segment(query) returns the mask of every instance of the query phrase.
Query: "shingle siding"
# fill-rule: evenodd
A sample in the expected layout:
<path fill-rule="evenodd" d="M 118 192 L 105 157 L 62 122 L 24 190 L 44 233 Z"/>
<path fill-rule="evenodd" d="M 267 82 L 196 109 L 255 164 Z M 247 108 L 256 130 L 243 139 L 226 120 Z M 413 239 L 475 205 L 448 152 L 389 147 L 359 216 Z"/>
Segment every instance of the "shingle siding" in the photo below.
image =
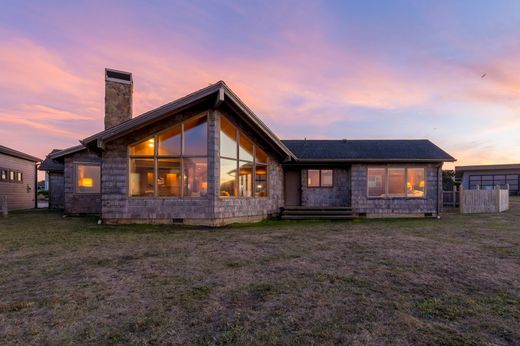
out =
<path fill-rule="evenodd" d="M 101 159 L 98 154 L 89 150 L 83 150 L 65 157 L 64 162 L 64 203 L 65 213 L 73 215 L 80 214 L 101 214 L 101 194 L 76 193 L 74 180 L 75 174 L 75 163 L 100 163 Z"/>
<path fill-rule="evenodd" d="M 354 213 L 365 213 L 369 216 L 388 216 L 391 214 L 399 215 L 410 214 L 423 214 L 430 213 L 434 215 L 441 211 L 440 194 L 442 191 L 442 171 L 438 164 L 417 165 L 406 165 L 406 167 L 426 167 L 426 196 L 424 199 L 402 198 L 367 198 L 367 168 L 371 165 L 363 164 L 356 164 L 351 166 L 352 192 L 352 208 Z"/>
<path fill-rule="evenodd" d="M 308 169 L 302 169 L 301 176 L 302 195 L 301 196 L 302 206 L 306 206 L 311 207 L 315 206 L 320 207 L 327 206 L 331 207 L 350 206 L 351 185 L 350 180 L 350 170 L 346 168 L 333 168 L 333 187 L 307 187 L 307 177 Z"/>
<path fill-rule="evenodd" d="M 49 208 L 54 209 L 63 209 L 65 200 L 64 191 L 64 183 L 65 185 L 64 177 L 64 172 L 48 172 L 49 184 Z"/>

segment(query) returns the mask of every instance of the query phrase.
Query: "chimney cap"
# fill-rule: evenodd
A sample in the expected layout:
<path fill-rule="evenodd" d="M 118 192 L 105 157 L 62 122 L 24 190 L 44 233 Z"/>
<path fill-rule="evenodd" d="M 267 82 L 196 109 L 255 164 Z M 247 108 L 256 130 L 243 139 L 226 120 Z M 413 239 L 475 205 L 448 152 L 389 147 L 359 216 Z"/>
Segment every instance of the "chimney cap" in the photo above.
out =
<path fill-rule="evenodd" d="M 128 84 L 132 84 L 132 73 L 124 71 L 106 68 L 105 69 L 105 81 L 110 81 L 120 83 Z"/>

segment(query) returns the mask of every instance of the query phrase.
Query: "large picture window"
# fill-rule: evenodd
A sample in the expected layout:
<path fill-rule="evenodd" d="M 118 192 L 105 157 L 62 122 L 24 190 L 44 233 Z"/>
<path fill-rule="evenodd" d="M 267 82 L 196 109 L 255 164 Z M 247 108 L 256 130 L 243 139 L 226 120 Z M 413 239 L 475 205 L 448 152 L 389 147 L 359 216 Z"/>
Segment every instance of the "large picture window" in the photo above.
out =
<path fill-rule="evenodd" d="M 100 193 L 101 178 L 100 173 L 100 166 L 97 164 L 87 164 L 77 163 L 76 166 L 75 177 L 76 183 L 75 187 L 76 187 L 75 191 L 78 193 Z"/>
<path fill-rule="evenodd" d="M 368 197 L 385 197 L 394 198 L 398 197 L 417 198 L 424 198 L 425 194 L 425 169 L 422 167 L 369 167 L 367 173 L 367 191 Z"/>
<path fill-rule="evenodd" d="M 129 147 L 130 162 L 129 183 L 129 195 L 136 197 L 207 197 L 207 117 L 203 116 L 190 119 L 186 121 L 139 142 Z"/>
<path fill-rule="evenodd" d="M 220 197 L 266 197 L 268 194 L 268 158 L 266 153 L 257 146 L 245 135 L 239 131 L 230 121 L 221 116 L 220 125 Z"/>

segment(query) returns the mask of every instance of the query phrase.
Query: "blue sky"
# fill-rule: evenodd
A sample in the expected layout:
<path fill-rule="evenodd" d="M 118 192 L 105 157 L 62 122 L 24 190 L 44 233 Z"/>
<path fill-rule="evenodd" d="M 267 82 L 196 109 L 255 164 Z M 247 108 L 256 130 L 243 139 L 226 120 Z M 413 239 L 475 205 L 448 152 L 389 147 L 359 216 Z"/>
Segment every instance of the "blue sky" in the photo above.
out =
<path fill-rule="evenodd" d="M 103 69 L 107 67 L 132 71 L 135 85 L 134 110 L 136 115 L 222 79 L 282 138 L 428 138 L 457 158 L 459 164 L 520 162 L 520 1 L 161 1 L 37 1 L 4 1 L 0 6 L 0 133 L 2 144 L 43 157 L 53 148 L 62 148 L 77 144 L 77 140 L 100 130 L 103 125 Z"/>

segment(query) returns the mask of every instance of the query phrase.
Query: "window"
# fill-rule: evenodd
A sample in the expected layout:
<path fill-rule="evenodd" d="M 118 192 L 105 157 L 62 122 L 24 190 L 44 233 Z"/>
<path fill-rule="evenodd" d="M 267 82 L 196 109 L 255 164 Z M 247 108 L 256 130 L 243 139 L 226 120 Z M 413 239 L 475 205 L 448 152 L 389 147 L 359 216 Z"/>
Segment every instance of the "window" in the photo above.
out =
<path fill-rule="evenodd" d="M 184 196 L 193 197 L 207 197 L 207 158 L 187 158 L 183 160 L 184 166 L 184 174 L 183 178 L 184 184 Z"/>
<path fill-rule="evenodd" d="M 266 153 L 257 146 L 244 134 L 238 131 L 236 127 L 228 120 L 224 117 L 221 117 L 220 124 L 220 197 L 266 197 L 268 194 L 268 159 Z"/>
<path fill-rule="evenodd" d="M 307 187 L 333 187 L 333 170 L 328 169 L 324 170 L 313 169 L 309 169 L 307 172 Z"/>
<path fill-rule="evenodd" d="M 386 168 L 368 168 L 368 197 L 384 197 L 386 193 Z"/>
<path fill-rule="evenodd" d="M 76 170 L 75 174 L 76 184 L 76 193 L 100 193 L 100 166 L 95 164 L 76 164 Z"/>
<path fill-rule="evenodd" d="M 8 173 L 7 169 L 2 169 L 4 168 L 0 169 L 0 181 L 4 181 L 8 180 Z"/>
<path fill-rule="evenodd" d="M 308 170 L 307 185 L 309 187 L 319 187 L 320 185 L 320 171 L 318 170 Z"/>
<path fill-rule="evenodd" d="M 321 170 L 320 182 L 322 187 L 332 187 L 333 185 L 333 171 L 331 170 Z"/>
<path fill-rule="evenodd" d="M 181 164 L 180 159 L 158 159 L 158 177 L 157 181 L 158 189 L 158 196 L 168 196 L 181 197 Z M 153 176 L 150 180 L 150 195 L 153 195 Z M 150 165 L 153 169 L 153 163 L 150 159 Z"/>
<path fill-rule="evenodd" d="M 9 180 L 12 182 L 16 181 L 15 180 L 15 171 L 11 170 L 9 170 Z"/>
<path fill-rule="evenodd" d="M 388 197 L 405 197 L 406 192 L 405 191 L 405 168 L 388 168 L 387 174 L 388 178 L 388 194 L 387 192 Z"/>
<path fill-rule="evenodd" d="M 207 116 L 190 119 L 180 124 L 165 130 L 152 137 L 148 138 L 129 147 L 129 164 L 130 168 L 129 189 L 129 195 L 136 197 L 207 197 Z"/>
<path fill-rule="evenodd" d="M 367 193 L 368 197 L 384 197 L 397 198 L 401 197 L 414 198 L 425 198 L 425 169 L 421 167 L 386 167 L 369 167 L 367 171 Z"/>
<path fill-rule="evenodd" d="M 407 168 L 407 191 L 406 193 L 408 197 L 424 197 L 425 189 L 424 191 L 425 186 L 425 182 L 424 169 L 422 168 Z"/>
<path fill-rule="evenodd" d="M 21 183 L 22 181 L 23 183 L 23 176 L 22 172 L 17 171 L 16 174 L 16 181 Z"/>
<path fill-rule="evenodd" d="M 130 159 L 130 196 L 154 196 L 154 159 Z"/>
<path fill-rule="evenodd" d="M 207 156 L 207 121 L 206 116 L 202 118 L 197 118 L 189 120 L 184 123 L 184 143 L 183 156 Z"/>

